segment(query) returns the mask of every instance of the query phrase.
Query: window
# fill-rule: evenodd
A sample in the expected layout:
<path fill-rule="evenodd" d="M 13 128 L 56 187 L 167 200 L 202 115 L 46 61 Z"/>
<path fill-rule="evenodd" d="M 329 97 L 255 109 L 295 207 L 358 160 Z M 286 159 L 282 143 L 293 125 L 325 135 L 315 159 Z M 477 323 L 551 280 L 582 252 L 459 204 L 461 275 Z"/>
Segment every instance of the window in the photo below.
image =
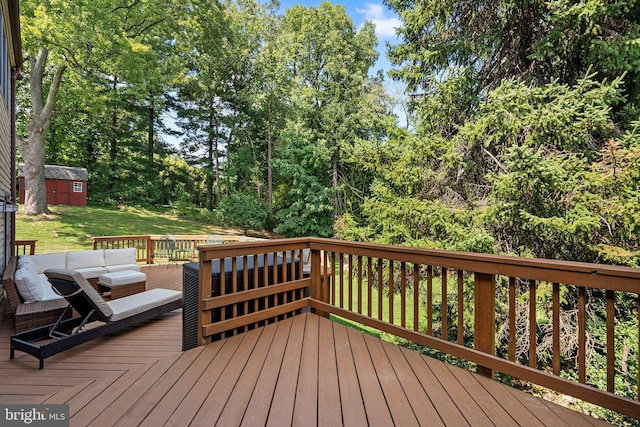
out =
<path fill-rule="evenodd" d="M 82 193 L 83 191 L 83 183 L 81 182 L 74 182 L 73 185 L 73 192 L 76 193 Z"/>

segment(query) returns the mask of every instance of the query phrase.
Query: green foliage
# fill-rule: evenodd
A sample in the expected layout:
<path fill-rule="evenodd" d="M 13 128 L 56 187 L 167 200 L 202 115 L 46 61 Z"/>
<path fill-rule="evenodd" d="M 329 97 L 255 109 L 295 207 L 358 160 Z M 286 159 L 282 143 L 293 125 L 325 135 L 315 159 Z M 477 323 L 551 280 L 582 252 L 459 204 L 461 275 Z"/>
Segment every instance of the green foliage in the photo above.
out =
<path fill-rule="evenodd" d="M 332 191 L 327 184 L 329 157 L 329 152 L 322 142 L 315 144 L 310 143 L 312 138 L 310 132 L 305 132 L 298 126 L 291 126 L 288 130 L 284 131 L 280 137 L 282 142 L 278 150 L 278 155 L 274 162 L 274 169 L 277 177 L 282 184 L 278 187 L 275 195 L 276 207 L 275 215 L 280 225 L 273 231 L 289 236 L 306 236 L 329 237 L 333 234 L 332 228 L 333 220 Z"/>
<path fill-rule="evenodd" d="M 249 228 L 260 230 L 264 229 L 268 216 L 268 211 L 267 206 L 253 195 L 241 193 L 233 193 L 222 198 L 219 203 L 218 209 L 225 224 L 243 227 L 246 233 Z"/>
<path fill-rule="evenodd" d="M 399 196 L 378 181 L 372 185 L 372 195 L 363 202 L 362 211 L 367 225 L 361 228 L 345 226 L 341 231 L 341 237 L 361 237 L 357 240 L 375 240 L 381 243 L 463 251 L 493 252 L 493 238 L 483 229 L 476 212 L 453 208 L 437 201 L 420 200 L 414 197 Z M 342 219 L 341 224 L 350 223 L 350 218 L 347 216 Z"/>

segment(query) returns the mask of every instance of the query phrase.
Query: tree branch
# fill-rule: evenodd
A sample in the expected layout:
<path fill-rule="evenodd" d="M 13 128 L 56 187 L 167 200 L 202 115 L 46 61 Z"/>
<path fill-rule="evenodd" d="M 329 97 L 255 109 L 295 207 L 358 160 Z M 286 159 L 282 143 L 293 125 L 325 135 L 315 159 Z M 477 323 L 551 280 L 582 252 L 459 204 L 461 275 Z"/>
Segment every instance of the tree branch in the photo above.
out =
<path fill-rule="evenodd" d="M 58 67 L 54 75 L 43 111 L 43 115 L 46 117 L 50 117 L 53 111 L 54 106 L 56 97 L 58 92 L 63 74 L 67 67 L 66 65 L 62 65 Z"/>

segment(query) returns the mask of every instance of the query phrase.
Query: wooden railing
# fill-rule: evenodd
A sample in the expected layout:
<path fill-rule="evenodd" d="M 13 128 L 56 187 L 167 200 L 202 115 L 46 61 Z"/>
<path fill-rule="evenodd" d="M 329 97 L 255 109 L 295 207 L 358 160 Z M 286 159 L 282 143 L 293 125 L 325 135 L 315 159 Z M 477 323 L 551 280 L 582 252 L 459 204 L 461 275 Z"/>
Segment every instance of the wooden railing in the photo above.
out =
<path fill-rule="evenodd" d="M 613 266 L 410 248 L 311 238 L 200 246 L 198 310 L 198 331 L 200 344 L 310 309 L 323 316 L 335 315 L 477 364 L 479 373 L 490 376 L 497 372 L 528 381 L 636 418 L 640 418 L 638 398 L 638 294 L 640 290 L 640 269 Z M 219 274 L 223 286 L 212 281 L 213 266 L 225 259 L 245 265 L 251 259 L 270 256 L 277 259 L 295 259 L 299 269 L 287 275 L 265 276 L 260 284 L 250 279 L 245 268 L 242 274 Z M 593 385 L 599 362 L 588 355 L 603 355 L 606 368 L 606 385 L 600 389 Z M 635 337 L 616 336 L 616 326 L 631 322 Z M 305 249 L 310 251 L 307 276 L 300 255 Z M 616 387 L 616 379 L 621 377 L 632 386 Z M 599 319 L 594 307 L 602 307 L 605 317 Z M 232 283 L 225 285 L 226 275 Z"/>
<path fill-rule="evenodd" d="M 143 262 L 149 264 L 153 264 L 157 262 L 195 261 L 198 255 L 197 246 L 213 242 L 218 243 L 234 243 L 243 240 L 243 236 L 211 235 L 171 235 L 172 241 L 168 242 L 166 235 L 134 235 L 132 236 L 106 236 L 93 238 L 93 249 L 107 249 L 136 248 L 136 254 L 137 262 Z"/>
<path fill-rule="evenodd" d="M 37 240 L 16 240 L 14 244 L 14 256 L 25 255 L 35 255 L 35 249 Z"/>

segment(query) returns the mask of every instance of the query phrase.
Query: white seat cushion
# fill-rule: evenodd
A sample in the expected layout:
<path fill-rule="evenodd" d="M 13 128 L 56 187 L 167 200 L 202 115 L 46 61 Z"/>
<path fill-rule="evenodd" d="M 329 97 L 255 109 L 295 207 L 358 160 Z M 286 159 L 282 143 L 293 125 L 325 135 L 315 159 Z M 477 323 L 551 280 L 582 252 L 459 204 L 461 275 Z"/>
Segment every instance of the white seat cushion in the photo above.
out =
<path fill-rule="evenodd" d="M 172 290 L 156 288 L 151 290 L 146 291 L 109 301 L 107 304 L 113 313 L 109 319 L 111 321 L 115 321 L 135 315 L 174 301 L 182 299 L 182 292 Z"/>
<path fill-rule="evenodd" d="M 81 274 L 84 278 L 89 279 L 96 278 L 103 274 L 107 272 L 106 268 L 102 267 L 91 267 L 87 268 L 80 268 L 73 270 Z"/>
<path fill-rule="evenodd" d="M 141 272 L 135 271 L 118 271 L 116 272 L 108 273 L 100 275 L 98 280 L 101 285 L 109 286 L 109 287 L 129 284 L 139 282 L 146 281 L 146 274 Z"/>
<path fill-rule="evenodd" d="M 63 297 L 54 292 L 52 287 L 45 274 L 39 274 L 41 284 L 43 292 L 42 301 L 46 301 L 64 299 Z"/>
<path fill-rule="evenodd" d="M 134 264 L 122 264 L 120 265 L 109 265 L 105 267 L 108 273 L 123 271 L 140 271 L 141 269 L 140 265 Z"/>

